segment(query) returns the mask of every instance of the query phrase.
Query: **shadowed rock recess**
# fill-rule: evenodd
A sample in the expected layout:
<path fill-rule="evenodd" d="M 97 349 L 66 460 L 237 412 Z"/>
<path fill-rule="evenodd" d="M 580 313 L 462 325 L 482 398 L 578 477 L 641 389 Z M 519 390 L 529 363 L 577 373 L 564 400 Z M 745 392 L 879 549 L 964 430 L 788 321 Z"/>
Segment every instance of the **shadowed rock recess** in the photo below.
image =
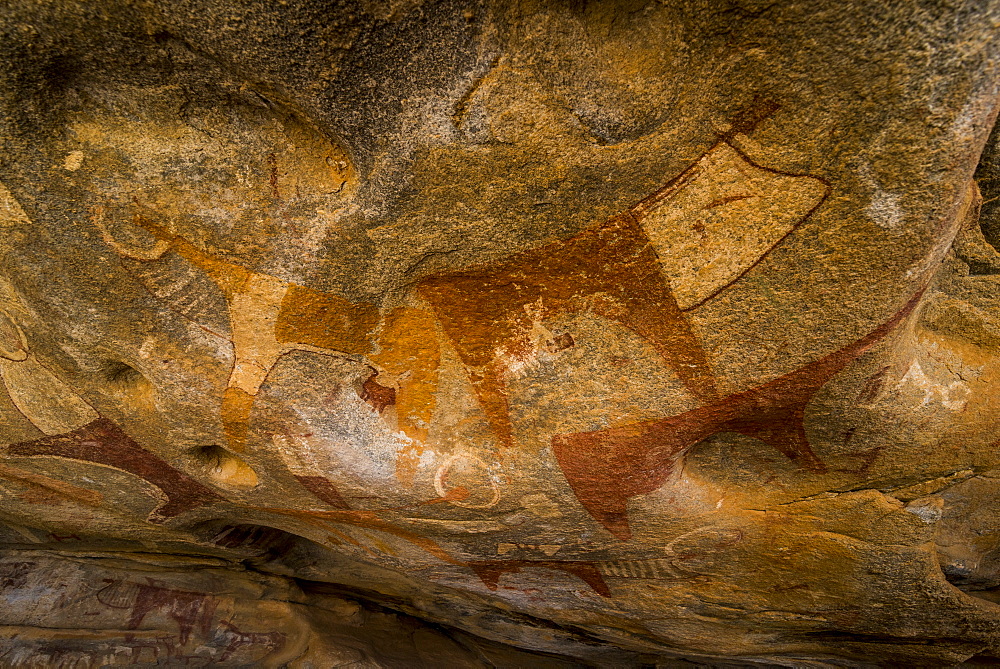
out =
<path fill-rule="evenodd" d="M 993 131 L 1000 94 L 1000 2 L 993 0 L 427 0 L 3 0 L 0 4 L 0 667 L 944 667 L 1000 665 L 1000 130 Z"/>

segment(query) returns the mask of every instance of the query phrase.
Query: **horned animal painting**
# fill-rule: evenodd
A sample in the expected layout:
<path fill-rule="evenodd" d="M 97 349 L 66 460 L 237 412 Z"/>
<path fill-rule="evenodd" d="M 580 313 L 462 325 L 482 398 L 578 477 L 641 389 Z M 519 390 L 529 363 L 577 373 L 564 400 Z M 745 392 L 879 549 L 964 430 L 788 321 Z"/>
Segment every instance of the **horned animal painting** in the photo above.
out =
<path fill-rule="evenodd" d="M 102 207 L 97 209 L 93 219 L 106 242 L 128 259 L 146 264 L 160 262 L 163 267 L 144 268 L 138 275 L 144 278 L 153 293 L 177 304 L 176 287 L 169 284 L 178 280 L 164 256 L 171 252 L 205 274 L 224 297 L 223 306 L 228 316 L 225 331 L 233 345 L 235 361 L 221 405 L 221 418 L 230 446 L 237 451 L 244 451 L 253 398 L 280 357 L 291 351 L 300 350 L 324 354 L 366 356 L 397 375 L 405 370 L 398 366 L 419 357 L 421 364 L 410 373 L 412 391 L 392 398 L 400 407 L 402 429 L 418 438 L 424 437 L 433 406 L 433 393 L 426 390 L 434 384 L 437 356 L 433 340 L 418 336 L 428 329 L 426 311 L 403 307 L 392 310 L 384 320 L 373 304 L 351 302 L 343 298 L 249 270 L 208 253 L 152 220 L 149 213 L 134 213 L 131 223 L 136 230 L 125 229 L 121 237 L 136 238 L 136 231 L 147 231 L 155 241 L 146 248 L 116 237 Z M 182 314 L 203 301 L 211 302 L 203 284 L 194 295 L 183 293 Z M 373 353 L 380 324 L 393 338 L 378 355 Z M 212 319 L 221 316 L 201 307 L 198 313 Z M 198 279 L 182 276 L 182 281 L 192 282 Z"/>
<path fill-rule="evenodd" d="M 429 277 L 419 285 L 420 294 L 432 305 L 467 370 L 474 389 L 501 445 L 514 445 L 504 378 L 509 363 L 528 353 L 532 320 L 567 311 L 588 310 L 626 327 L 647 340 L 698 401 L 709 402 L 718 398 L 716 381 L 703 349 L 683 314 L 707 302 L 746 273 L 821 204 L 830 191 L 825 182 L 809 176 L 789 174 L 759 166 L 722 138 L 688 169 L 630 209 L 571 238 L 513 256 L 500 264 Z"/>
<path fill-rule="evenodd" d="M 230 446 L 238 452 L 245 448 L 253 398 L 280 357 L 293 350 L 359 357 L 388 372 L 387 379 L 406 378 L 405 389 L 377 393 L 376 370 L 366 391 L 379 411 L 395 402 L 402 431 L 412 440 L 399 454 L 400 480 L 411 480 L 434 411 L 439 359 L 435 317 L 458 354 L 499 447 L 515 446 L 504 379 L 511 363 L 529 353 L 532 322 L 562 312 L 587 310 L 627 327 L 651 344 L 696 400 L 707 403 L 718 398 L 717 383 L 701 345 L 684 316 L 738 280 L 820 205 L 830 190 L 821 179 L 761 167 L 731 143 L 735 132 L 748 132 L 774 108 L 748 112 L 690 167 L 629 209 L 568 239 L 517 254 L 497 264 L 428 276 L 419 282 L 415 293 L 433 308 L 398 307 L 383 315 L 375 304 L 350 300 L 250 270 L 209 253 L 172 231 L 135 200 L 129 220 L 113 220 L 104 207 L 95 208 L 93 222 L 151 292 L 185 315 L 197 312 L 196 319 L 207 330 L 231 340 L 236 358 L 222 400 L 221 417 Z M 207 283 L 177 267 L 177 258 L 210 279 Z"/>
<path fill-rule="evenodd" d="M 620 540 L 628 540 L 632 535 L 626 506 L 630 498 L 661 488 L 678 466 L 684 454 L 700 441 L 718 432 L 730 431 L 757 438 L 789 458 L 814 471 L 823 472 L 826 468 L 810 447 L 804 427 L 806 405 L 824 384 L 848 364 L 881 341 L 911 313 L 923 293 L 922 289 L 887 321 L 862 338 L 803 367 L 755 388 L 731 395 L 682 414 L 654 421 L 586 433 L 558 435 L 552 439 L 553 450 L 575 495 L 594 519 Z"/>

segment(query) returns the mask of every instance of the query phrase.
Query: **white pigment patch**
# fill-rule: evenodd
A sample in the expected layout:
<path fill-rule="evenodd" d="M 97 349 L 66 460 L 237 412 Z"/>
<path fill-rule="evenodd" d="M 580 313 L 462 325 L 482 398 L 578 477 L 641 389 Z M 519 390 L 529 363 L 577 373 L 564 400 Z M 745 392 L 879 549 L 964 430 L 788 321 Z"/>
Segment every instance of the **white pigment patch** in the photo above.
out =
<path fill-rule="evenodd" d="M 870 203 L 865 210 L 866 215 L 877 225 L 883 229 L 892 231 L 899 227 L 905 216 L 905 212 L 900 205 L 900 199 L 899 195 L 883 189 L 873 174 L 869 163 L 864 162 L 858 170 L 859 177 L 873 192 Z"/>
<path fill-rule="evenodd" d="M 884 229 L 893 231 L 902 222 L 904 214 L 899 205 L 899 196 L 879 189 L 877 190 L 865 212 L 871 220 Z"/>

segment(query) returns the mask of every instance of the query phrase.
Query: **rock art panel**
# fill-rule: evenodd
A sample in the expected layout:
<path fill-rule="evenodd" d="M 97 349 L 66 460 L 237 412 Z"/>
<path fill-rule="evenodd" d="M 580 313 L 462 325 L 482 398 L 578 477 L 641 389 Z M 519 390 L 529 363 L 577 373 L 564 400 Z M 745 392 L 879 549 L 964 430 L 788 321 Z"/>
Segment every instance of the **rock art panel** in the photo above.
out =
<path fill-rule="evenodd" d="M 506 573 L 516 573 L 526 568 L 535 568 L 562 571 L 576 576 L 585 583 L 595 592 L 604 597 L 611 597 L 612 593 L 598 568 L 593 563 L 568 561 L 546 560 L 496 560 L 485 562 L 469 564 L 490 590 L 497 590 L 502 576 Z"/>
<path fill-rule="evenodd" d="M 917 8 L 804 1 L 708 8 L 677 1 L 615 0 L 600 3 L 362 2 L 345 9 L 305 0 L 245 7 L 213 1 L 53 3 L 0 6 L 0 372 L 0 664 L 31 666 L 631 666 L 691 664 L 949 666 L 996 663 L 1000 653 L 995 503 L 1000 357 L 995 206 L 998 9 L 991 2 Z"/>
<path fill-rule="evenodd" d="M 194 627 L 198 625 L 203 636 L 208 634 L 217 603 L 203 593 L 182 591 L 147 583 L 134 583 L 105 579 L 106 585 L 98 590 L 95 596 L 100 603 L 112 609 L 129 610 L 127 629 L 132 630 L 138 629 L 148 615 L 156 610 L 177 622 L 180 645 L 186 645 Z"/>
<path fill-rule="evenodd" d="M 692 395 L 703 401 L 717 399 L 716 383 L 703 349 L 681 312 L 703 304 L 745 274 L 824 201 L 830 188 L 820 179 L 762 168 L 722 139 L 685 171 L 627 211 L 572 238 L 521 254 L 496 266 L 423 279 L 418 290 L 431 303 L 467 369 L 472 384 L 502 446 L 514 446 L 504 379 L 511 362 L 528 355 L 531 322 L 560 311 L 590 310 L 633 331 L 652 343 L 666 364 L 676 372 Z M 734 121 L 733 128 L 746 133 L 775 110 L 774 106 L 752 107 Z"/>

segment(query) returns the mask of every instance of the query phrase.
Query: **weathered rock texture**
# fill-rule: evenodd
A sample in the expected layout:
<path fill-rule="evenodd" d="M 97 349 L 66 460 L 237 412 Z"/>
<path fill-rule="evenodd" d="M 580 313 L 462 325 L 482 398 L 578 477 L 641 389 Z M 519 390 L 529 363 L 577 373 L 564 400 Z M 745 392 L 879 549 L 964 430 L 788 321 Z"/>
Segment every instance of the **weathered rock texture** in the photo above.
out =
<path fill-rule="evenodd" d="M 1000 290 L 1000 136 L 988 141 L 999 95 L 1000 3 L 976 1 L 511 1 L 229 2 L 224 0 L 7 0 L 0 8 L 0 541 L 0 663 L 4 666 L 676 666 L 685 662 L 806 666 L 942 666 L 1000 662 Z"/>

